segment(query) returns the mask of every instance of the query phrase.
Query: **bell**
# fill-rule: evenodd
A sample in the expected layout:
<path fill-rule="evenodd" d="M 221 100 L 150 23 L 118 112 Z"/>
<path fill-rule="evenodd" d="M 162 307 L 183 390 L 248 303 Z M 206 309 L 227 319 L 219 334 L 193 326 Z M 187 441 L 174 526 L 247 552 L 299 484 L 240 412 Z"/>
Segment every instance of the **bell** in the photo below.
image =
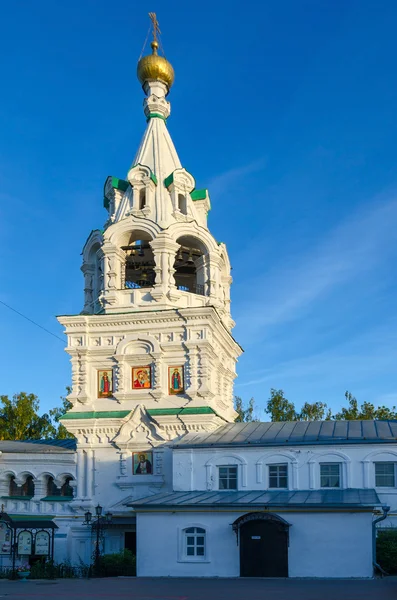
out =
<path fill-rule="evenodd" d="M 189 254 L 187 262 L 190 263 L 194 263 L 192 252 L 191 248 L 189 251 Z"/>
<path fill-rule="evenodd" d="M 183 255 L 182 248 L 180 245 L 176 258 L 177 261 L 183 261 Z"/>
<path fill-rule="evenodd" d="M 139 249 L 139 256 L 141 256 L 141 257 L 145 255 L 144 249 L 142 245 L 141 245 Z"/>

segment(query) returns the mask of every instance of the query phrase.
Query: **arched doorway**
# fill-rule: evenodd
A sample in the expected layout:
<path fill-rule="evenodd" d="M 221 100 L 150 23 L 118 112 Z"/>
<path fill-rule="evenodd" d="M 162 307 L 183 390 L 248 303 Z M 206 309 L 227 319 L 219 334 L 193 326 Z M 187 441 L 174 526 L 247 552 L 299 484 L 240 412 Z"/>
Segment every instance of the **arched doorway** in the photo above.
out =
<path fill-rule="evenodd" d="M 233 529 L 236 533 L 240 552 L 240 577 L 288 577 L 288 537 L 289 525 L 283 518 L 267 513 L 251 513 L 241 516 L 233 524 Z"/>

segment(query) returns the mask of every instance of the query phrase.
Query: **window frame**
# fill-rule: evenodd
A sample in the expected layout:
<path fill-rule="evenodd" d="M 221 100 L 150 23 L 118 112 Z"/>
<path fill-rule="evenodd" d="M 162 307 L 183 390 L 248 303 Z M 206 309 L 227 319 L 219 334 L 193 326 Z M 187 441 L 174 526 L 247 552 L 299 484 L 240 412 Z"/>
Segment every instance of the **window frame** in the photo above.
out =
<path fill-rule="evenodd" d="M 285 490 L 289 490 L 289 478 L 290 472 L 289 463 L 287 462 L 283 463 L 279 462 L 277 463 L 269 463 L 267 466 L 267 477 L 268 489 L 273 490 L 278 490 L 276 489 Z M 278 484 L 281 477 L 286 477 L 286 486 L 271 486 L 270 481 L 271 477 L 275 477 L 270 474 L 272 467 L 285 467 L 287 474 L 280 476 L 278 472 L 276 476 Z"/>
<path fill-rule="evenodd" d="M 319 465 L 320 474 L 319 472 L 320 479 L 319 484 L 320 489 L 343 489 L 343 467 L 341 462 L 335 462 L 320 462 Z M 330 466 L 338 466 L 339 475 L 338 473 L 339 481 L 339 485 L 337 486 L 323 486 L 322 483 L 322 467 L 326 467 L 325 466 L 329 467 Z M 327 476 L 330 477 L 330 475 Z"/>
<path fill-rule="evenodd" d="M 202 564 L 203 563 L 209 563 L 208 540 L 208 528 L 200 523 L 190 523 L 185 526 L 178 529 L 178 557 L 177 562 Z M 188 537 L 194 537 L 196 541 L 197 537 L 204 537 L 204 544 L 198 546 L 204 548 L 204 552 L 203 555 L 188 555 L 187 552 L 188 545 L 187 543 Z M 194 529 L 196 533 L 189 532 L 190 529 Z M 195 543 L 193 548 L 197 548 L 197 544 Z"/>
<path fill-rule="evenodd" d="M 219 464 L 221 465 L 217 465 L 218 481 L 218 491 L 238 491 L 239 481 L 239 470 L 238 465 L 234 464 L 224 464 L 226 465 Z M 236 475 L 235 480 L 236 482 L 236 486 L 234 487 L 222 487 L 220 486 L 221 474 L 220 469 L 235 469 Z M 235 479 L 230 477 L 229 473 L 227 477 L 227 482 L 229 483 L 231 479 Z"/>
<path fill-rule="evenodd" d="M 374 461 L 374 480 L 375 488 L 383 489 L 394 490 L 397 488 L 397 461 Z M 377 465 L 381 465 L 379 464 L 393 465 L 394 467 L 393 471 L 394 483 L 392 486 L 386 485 L 378 485 L 377 482 L 377 476 L 376 469 Z"/>

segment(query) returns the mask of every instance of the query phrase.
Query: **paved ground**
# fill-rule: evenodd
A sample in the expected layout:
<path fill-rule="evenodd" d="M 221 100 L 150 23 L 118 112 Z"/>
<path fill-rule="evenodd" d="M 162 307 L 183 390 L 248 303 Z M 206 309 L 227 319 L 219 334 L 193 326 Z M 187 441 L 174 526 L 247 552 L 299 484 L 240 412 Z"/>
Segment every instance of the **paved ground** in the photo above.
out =
<path fill-rule="evenodd" d="M 0 579 L 0 598 L 35 600 L 63 599 L 74 600 L 102 599 L 111 600 L 125 599 L 132 600 L 287 600 L 397 600 L 397 578 L 387 578 L 383 580 L 305 580 L 289 579 L 285 580 L 269 579 L 219 579 L 117 578 L 107 578 L 105 579 L 79 580 L 57 580 L 53 581 L 35 580 L 25 582 Z"/>

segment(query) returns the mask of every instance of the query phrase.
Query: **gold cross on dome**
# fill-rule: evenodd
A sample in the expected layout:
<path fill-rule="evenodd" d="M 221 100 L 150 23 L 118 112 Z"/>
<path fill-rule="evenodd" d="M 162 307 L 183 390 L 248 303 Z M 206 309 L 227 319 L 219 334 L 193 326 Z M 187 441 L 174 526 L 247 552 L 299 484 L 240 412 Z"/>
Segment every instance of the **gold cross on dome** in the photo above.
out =
<path fill-rule="evenodd" d="M 160 28 L 159 27 L 159 23 L 156 16 L 156 13 L 150 11 L 149 16 L 152 22 L 153 28 L 153 32 L 152 30 L 154 42 L 157 42 L 157 34 L 161 34 Z"/>

